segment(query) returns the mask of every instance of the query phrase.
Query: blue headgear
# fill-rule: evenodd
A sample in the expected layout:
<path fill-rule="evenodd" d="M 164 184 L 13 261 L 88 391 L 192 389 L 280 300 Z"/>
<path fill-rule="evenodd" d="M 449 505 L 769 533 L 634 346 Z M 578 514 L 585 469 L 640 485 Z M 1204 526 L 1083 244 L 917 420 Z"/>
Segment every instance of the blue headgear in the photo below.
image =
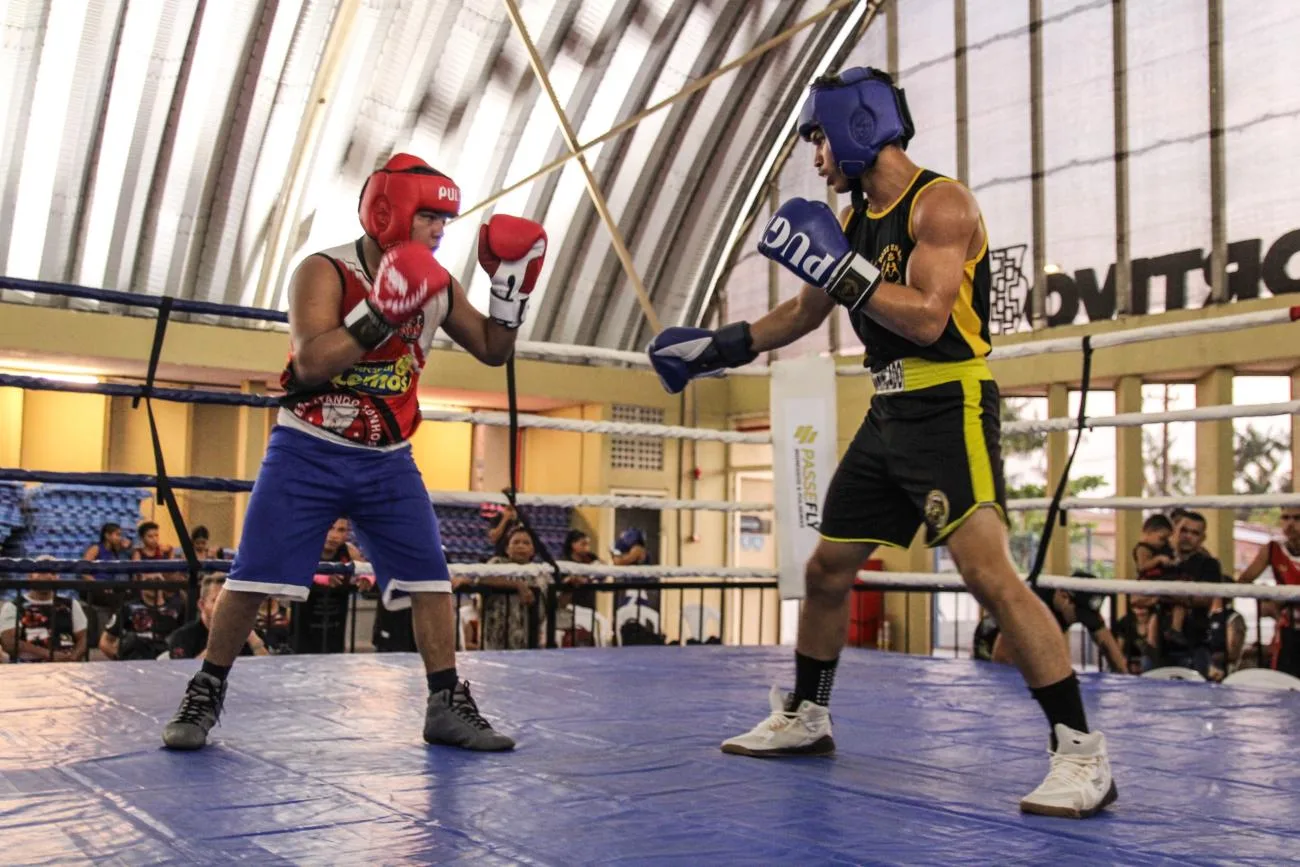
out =
<path fill-rule="evenodd" d="M 903 90 L 895 87 L 889 74 L 870 67 L 854 67 L 815 82 L 802 108 L 798 124 L 798 134 L 807 141 L 815 128 L 821 130 L 842 173 L 854 180 L 873 166 L 882 148 L 895 142 L 905 149 L 915 131 Z"/>
<path fill-rule="evenodd" d="M 625 529 L 616 541 L 612 549 L 614 553 L 621 556 L 627 553 L 634 547 L 638 545 L 645 547 L 646 541 L 644 532 L 638 528 L 633 527 Z"/>

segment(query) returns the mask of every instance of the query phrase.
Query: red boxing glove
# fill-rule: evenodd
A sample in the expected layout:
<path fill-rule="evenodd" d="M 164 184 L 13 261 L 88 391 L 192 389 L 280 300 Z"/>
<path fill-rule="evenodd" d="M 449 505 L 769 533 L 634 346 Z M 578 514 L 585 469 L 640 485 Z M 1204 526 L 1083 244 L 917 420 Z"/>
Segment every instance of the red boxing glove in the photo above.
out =
<path fill-rule="evenodd" d="M 479 263 L 491 277 L 490 318 L 508 328 L 518 328 L 523 321 L 525 306 L 534 287 L 543 264 L 547 243 L 546 230 L 539 224 L 527 219 L 505 215 L 495 215 L 479 228 Z"/>
<path fill-rule="evenodd" d="M 355 306 L 344 318 L 343 324 L 362 347 L 369 351 L 379 346 L 389 339 L 399 326 L 416 315 L 437 295 L 448 290 L 451 284 L 451 275 L 436 260 L 428 246 L 415 242 L 405 242 L 389 249 L 381 260 L 367 298 Z"/>

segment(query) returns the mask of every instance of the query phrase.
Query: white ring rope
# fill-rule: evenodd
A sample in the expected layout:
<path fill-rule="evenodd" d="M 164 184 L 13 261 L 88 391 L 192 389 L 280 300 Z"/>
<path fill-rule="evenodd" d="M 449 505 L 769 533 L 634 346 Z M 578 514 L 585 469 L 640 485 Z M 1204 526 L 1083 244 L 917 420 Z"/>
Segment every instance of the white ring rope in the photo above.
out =
<path fill-rule="evenodd" d="M 1300 493 L 1256 494 L 1152 497 L 1070 497 L 1062 500 L 1061 508 L 1067 510 L 1161 511 L 1178 507 L 1208 509 L 1259 509 L 1300 505 Z M 596 494 L 580 495 L 519 494 L 516 499 L 520 505 L 531 506 L 618 508 L 640 508 L 660 511 L 683 510 L 734 512 L 772 512 L 773 503 L 757 502 L 679 499 Z M 508 500 L 503 494 L 491 492 L 429 491 L 431 501 L 437 504 L 478 505 L 485 503 L 507 504 Z M 1011 499 L 1007 503 L 1007 511 L 1046 511 L 1051 503 L 1050 498 Z"/>
<path fill-rule="evenodd" d="M 1091 336 L 1091 346 L 1096 349 L 1169 338 L 1199 335 L 1267 325 L 1288 323 L 1300 318 L 1300 306 L 1204 319 L 1139 327 Z M 597 347 L 526 341 L 521 341 L 515 345 L 517 356 L 547 361 L 595 364 L 615 364 L 642 369 L 651 369 L 646 353 Z M 1031 341 L 994 348 L 992 357 L 997 360 L 1066 352 L 1081 351 L 1083 337 L 1065 337 Z M 770 371 L 766 365 L 752 365 L 727 371 L 728 376 L 768 375 Z M 837 367 L 837 374 L 847 376 L 862 376 L 869 372 L 864 366 Z M 452 341 L 439 339 L 433 343 L 436 348 L 458 348 Z"/>
<path fill-rule="evenodd" d="M 1201 598 L 1246 598 L 1300 602 L 1300 585 L 1289 586 L 1178 581 L 1101 579 L 1051 575 L 1041 575 L 1038 583 L 1042 587 L 1111 595 L 1178 596 Z M 769 569 L 703 566 L 618 566 L 557 561 L 562 574 L 621 579 L 673 578 L 716 578 L 738 580 L 776 579 L 777 571 Z M 869 571 L 860 571 L 857 576 L 861 583 L 872 588 L 963 592 L 968 589 L 959 574 L 942 574 Z M 503 563 L 499 564 L 450 564 L 452 574 L 468 577 L 547 578 L 553 573 L 547 564 L 536 563 L 524 564 Z"/>
<path fill-rule="evenodd" d="M 663 511 L 672 510 L 691 510 L 733 512 L 771 512 L 774 504 L 758 502 L 678 499 L 601 494 L 577 495 L 520 494 L 515 497 L 520 506 L 540 506 L 622 508 L 637 508 Z M 429 491 L 432 503 L 476 506 L 485 503 L 508 504 L 505 494 L 495 492 Z"/>
<path fill-rule="evenodd" d="M 1268 493 L 1255 494 L 1145 497 L 1070 497 L 1062 500 L 1061 508 L 1067 510 L 1089 509 L 1114 510 L 1143 510 L 1160 511 L 1177 507 L 1208 509 L 1232 509 L 1245 508 L 1258 509 L 1300 505 L 1300 493 Z M 1049 507 L 1051 498 L 1008 500 L 1007 507 L 1009 511 L 1046 511 Z"/>
<path fill-rule="evenodd" d="M 665 425 L 555 418 L 530 414 L 520 414 L 519 427 L 589 433 L 754 444 L 772 444 L 771 433 L 754 433 Z M 1286 402 L 1262 404 L 1223 405 L 1164 412 L 1119 414 L 1111 416 L 1085 417 L 1085 428 L 1137 427 L 1149 424 L 1229 420 L 1240 418 L 1300 415 L 1300 400 Z M 465 412 L 429 408 L 420 412 L 425 421 L 462 422 L 504 427 L 509 426 L 509 414 L 483 411 Z M 1003 433 L 1068 432 L 1077 428 L 1077 418 L 1063 418 L 1021 420 L 1003 423 Z"/>
<path fill-rule="evenodd" d="M 1091 335 L 1091 346 L 1095 350 L 1135 343 L 1221 332 L 1268 325 L 1293 322 L 1300 314 L 1300 307 L 1289 307 L 1206 319 L 1160 324 Z M 991 358 L 998 360 L 1064 352 L 1081 351 L 1083 337 L 1068 337 L 1033 341 L 994 348 Z"/>
<path fill-rule="evenodd" d="M 599 564 L 583 564 L 567 561 L 556 561 L 563 574 L 591 577 L 612 577 L 618 579 L 689 578 L 715 578 L 749 580 L 754 579 L 774 580 L 777 576 L 776 570 L 738 567 L 693 566 L 618 566 Z M 450 573 L 470 577 L 501 577 L 516 578 L 531 577 L 548 578 L 553 574 L 549 565 L 542 563 L 519 564 L 504 563 L 500 564 L 449 564 Z"/>
<path fill-rule="evenodd" d="M 1200 598 L 1251 598 L 1265 600 L 1300 601 L 1300 585 L 1281 586 L 1275 585 L 1149 580 L 1134 580 L 1079 578 L 1069 576 L 1041 575 L 1038 582 L 1041 587 L 1110 595 L 1126 594 L 1146 596 L 1180 596 Z M 957 574 L 895 573 L 875 571 L 858 572 L 858 578 L 862 583 L 887 589 L 902 589 L 948 591 L 964 591 L 968 588 Z"/>
<path fill-rule="evenodd" d="M 667 425 L 555 418 L 531 414 L 519 414 L 517 423 L 521 427 L 628 436 L 671 438 L 732 443 L 767 444 L 772 442 L 770 434 L 720 430 Z M 508 427 L 510 423 L 508 413 L 478 411 L 474 412 L 461 412 L 429 408 L 420 410 L 422 418 L 429 421 L 466 422 L 494 426 Z"/>
<path fill-rule="evenodd" d="M 1221 405 L 1174 411 L 1147 413 L 1127 413 L 1110 416 L 1085 417 L 1085 428 L 1118 427 L 1137 427 L 1148 424 L 1229 420 L 1238 418 L 1287 416 L 1300 414 L 1300 400 L 1286 402 L 1263 404 Z M 1077 428 L 1077 418 L 1062 418 L 1020 420 L 1002 423 L 1002 433 L 1057 432 L 1068 432 Z"/>
<path fill-rule="evenodd" d="M 1161 511 L 1179 507 L 1197 509 L 1259 509 L 1300 505 L 1300 493 L 1248 494 L 1153 497 L 1070 497 L 1062 500 L 1061 508 L 1067 510 Z M 598 494 L 521 494 L 515 498 L 519 504 L 525 506 L 591 507 L 602 508 L 639 508 L 659 511 L 682 510 L 730 512 L 771 512 L 774 508 L 773 503 L 759 502 L 679 499 Z M 485 503 L 508 504 L 504 494 L 494 492 L 430 491 L 429 497 L 434 504 L 468 505 L 475 506 Z M 1007 511 L 1047 511 L 1051 498 L 1010 499 L 1007 503 Z"/>

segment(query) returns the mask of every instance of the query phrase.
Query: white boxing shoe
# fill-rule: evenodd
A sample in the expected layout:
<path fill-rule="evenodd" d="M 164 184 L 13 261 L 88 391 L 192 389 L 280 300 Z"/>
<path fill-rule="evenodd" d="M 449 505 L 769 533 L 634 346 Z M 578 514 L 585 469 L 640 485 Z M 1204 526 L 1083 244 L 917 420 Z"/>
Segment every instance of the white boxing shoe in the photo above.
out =
<path fill-rule="evenodd" d="M 787 710 L 787 697 L 774 685 L 769 696 L 771 714 L 748 733 L 724 741 L 721 746 L 722 752 L 757 757 L 808 755 L 828 755 L 834 752 L 835 746 L 832 736 L 830 716 L 827 708 L 804 699 L 795 710 Z"/>
<path fill-rule="evenodd" d="M 1099 732 L 1084 734 L 1057 723 L 1054 730 L 1058 745 L 1051 757 L 1050 769 L 1043 783 L 1020 801 L 1020 810 L 1025 813 L 1072 818 L 1088 818 L 1117 800 L 1117 790 L 1112 775 L 1104 735 Z"/>

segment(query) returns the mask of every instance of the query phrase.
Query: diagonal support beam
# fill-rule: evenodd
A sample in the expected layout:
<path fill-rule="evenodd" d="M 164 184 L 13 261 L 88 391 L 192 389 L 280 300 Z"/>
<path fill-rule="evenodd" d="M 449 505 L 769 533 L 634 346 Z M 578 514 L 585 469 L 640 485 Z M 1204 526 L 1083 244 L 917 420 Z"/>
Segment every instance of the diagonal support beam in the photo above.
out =
<path fill-rule="evenodd" d="M 790 40 L 800 32 L 816 24 L 823 19 L 862 0 L 835 0 L 824 9 L 801 21 L 705 76 L 692 82 L 680 91 L 648 107 L 593 139 L 577 146 L 568 154 L 546 164 L 531 174 L 493 194 L 461 212 L 462 218 L 488 207 L 510 193 L 552 172 L 594 147 L 634 127 L 646 118 L 688 97 L 706 87 L 718 78 L 748 63 Z"/>
<path fill-rule="evenodd" d="M 636 294 L 640 307 L 654 332 L 660 332 L 662 327 L 621 233 L 609 210 L 606 202 L 588 162 L 581 150 L 574 130 L 554 90 L 542 60 L 520 14 L 516 0 L 503 0 L 509 15 L 527 50 L 531 67 L 546 93 L 554 111 L 572 157 L 576 158 L 582 170 L 588 193 L 601 219 L 609 233 L 617 255 Z"/>

